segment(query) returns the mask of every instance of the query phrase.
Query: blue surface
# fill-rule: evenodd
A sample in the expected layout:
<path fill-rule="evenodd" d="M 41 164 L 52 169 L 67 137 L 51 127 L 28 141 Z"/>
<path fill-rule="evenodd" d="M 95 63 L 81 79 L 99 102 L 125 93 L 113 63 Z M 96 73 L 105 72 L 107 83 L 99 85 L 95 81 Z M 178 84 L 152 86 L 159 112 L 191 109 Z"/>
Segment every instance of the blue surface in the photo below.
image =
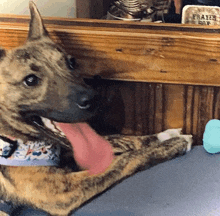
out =
<path fill-rule="evenodd" d="M 220 154 L 209 154 L 204 150 L 203 146 L 197 146 L 190 152 L 183 156 L 156 166 L 150 169 L 137 174 L 125 180 L 108 191 L 84 206 L 75 212 L 74 216 L 149 216 L 220 216 Z M 17 215 L 46 215 L 41 213 L 27 210 Z"/>
<path fill-rule="evenodd" d="M 97 215 L 104 216 L 114 215 L 157 216 L 215 216 L 220 215 L 220 154 L 216 154 L 212 155 L 207 153 L 202 146 L 197 146 L 190 152 L 183 156 L 156 166 L 143 172 L 136 174 L 100 196 L 87 205 L 78 210 L 75 214 L 75 216 Z"/>

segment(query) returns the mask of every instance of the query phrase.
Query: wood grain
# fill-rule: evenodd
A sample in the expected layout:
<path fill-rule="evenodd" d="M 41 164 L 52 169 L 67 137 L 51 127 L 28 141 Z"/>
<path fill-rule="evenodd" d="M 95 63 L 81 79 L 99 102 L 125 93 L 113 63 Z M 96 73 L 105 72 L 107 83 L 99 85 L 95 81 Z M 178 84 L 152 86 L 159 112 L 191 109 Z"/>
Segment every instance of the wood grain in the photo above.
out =
<path fill-rule="evenodd" d="M 131 80 L 152 82 L 184 84 L 207 85 L 211 85 L 220 86 L 220 76 L 219 69 L 220 55 L 219 50 L 220 48 L 219 27 L 205 27 L 178 25 L 162 24 L 152 24 L 132 23 L 113 21 L 87 20 L 46 18 L 45 23 L 52 37 L 68 49 L 69 52 L 77 57 L 83 71 L 88 75 L 100 74 L 103 78 L 122 80 Z M 0 40 L 3 47 L 11 48 L 21 44 L 25 41 L 28 28 L 28 17 L 24 16 L 19 16 L 11 17 L 5 15 L 0 18 Z"/>
<path fill-rule="evenodd" d="M 110 125 L 121 130 L 115 130 L 115 131 L 129 135 L 140 135 L 156 133 L 169 128 L 182 128 L 184 133 L 194 135 L 195 144 L 201 144 L 206 123 L 211 119 L 220 119 L 220 87 L 202 86 L 182 85 L 149 83 L 139 82 L 103 81 L 103 85 L 105 86 L 105 82 L 110 83 L 114 83 L 114 88 L 117 88 L 118 93 L 114 96 L 118 98 L 109 105 L 111 107 L 106 114 L 107 118 L 103 117 L 101 121 L 105 121 L 106 125 Z M 107 91 L 111 91 L 113 87 L 109 87 Z M 108 118 L 110 114 L 111 119 Z"/>
<path fill-rule="evenodd" d="M 68 52 L 76 57 L 85 76 L 99 75 L 108 80 L 102 80 L 105 87 L 105 93 L 111 99 L 106 109 L 102 110 L 102 116 L 96 121 L 102 129 L 119 132 L 123 134 L 133 134 L 138 135 L 155 133 L 170 128 L 183 128 L 184 132 L 193 134 L 197 143 L 201 144 L 205 125 L 209 119 L 220 117 L 220 75 L 219 71 L 220 51 L 220 27 L 210 27 L 163 24 L 147 24 L 112 21 L 54 18 L 46 18 L 45 23 L 53 39 L 60 43 Z M 1 15 L 0 20 L 0 44 L 4 47 L 9 49 L 24 44 L 27 35 L 29 16 L 15 16 Z"/>

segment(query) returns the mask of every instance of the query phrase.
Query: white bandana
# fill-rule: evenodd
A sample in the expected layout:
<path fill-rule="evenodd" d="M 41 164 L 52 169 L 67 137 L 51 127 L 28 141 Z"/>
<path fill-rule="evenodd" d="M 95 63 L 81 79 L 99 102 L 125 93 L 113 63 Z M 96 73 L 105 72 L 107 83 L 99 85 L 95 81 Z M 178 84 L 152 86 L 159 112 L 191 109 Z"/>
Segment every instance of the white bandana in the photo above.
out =
<path fill-rule="evenodd" d="M 13 166 L 58 166 L 60 161 L 60 146 L 46 145 L 44 141 L 39 142 L 37 141 L 28 141 L 27 143 L 23 143 L 23 141 L 19 139 L 16 141 L 11 141 L 14 143 L 11 143 L 9 139 L 1 139 L 0 137 L 0 164 L 2 165 Z"/>

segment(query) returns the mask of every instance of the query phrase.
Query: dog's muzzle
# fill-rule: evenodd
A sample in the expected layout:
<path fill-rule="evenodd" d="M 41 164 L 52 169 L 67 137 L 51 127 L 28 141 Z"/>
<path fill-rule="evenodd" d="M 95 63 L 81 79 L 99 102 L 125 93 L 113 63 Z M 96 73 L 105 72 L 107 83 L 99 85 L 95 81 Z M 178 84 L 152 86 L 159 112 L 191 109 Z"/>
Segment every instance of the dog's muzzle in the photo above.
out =
<path fill-rule="evenodd" d="M 88 92 L 81 92 L 77 94 L 77 98 L 76 105 L 77 105 L 79 109 L 84 110 L 93 110 L 98 106 L 101 99 L 101 96 L 94 91 L 90 91 Z"/>

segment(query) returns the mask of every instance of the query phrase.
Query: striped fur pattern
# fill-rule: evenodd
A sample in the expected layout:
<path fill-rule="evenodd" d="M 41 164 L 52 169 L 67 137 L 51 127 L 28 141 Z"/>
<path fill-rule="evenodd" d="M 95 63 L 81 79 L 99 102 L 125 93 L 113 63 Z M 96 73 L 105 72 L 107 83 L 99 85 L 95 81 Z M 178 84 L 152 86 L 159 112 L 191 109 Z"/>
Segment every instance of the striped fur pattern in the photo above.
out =
<path fill-rule="evenodd" d="M 88 104 L 77 104 L 78 96 L 79 92 L 86 92 L 86 96 L 91 97 L 95 97 L 96 93 L 85 84 L 82 78 L 79 74 L 80 68 L 74 68 L 74 62 L 60 46 L 56 44 L 49 38 L 48 33 L 44 26 L 40 15 L 34 3 L 30 1 L 31 20 L 29 34 L 26 44 L 13 50 L 8 50 L 0 49 L 0 134 L 21 139 L 25 141 L 30 140 L 40 140 L 55 145 L 60 145 L 62 148 L 62 165 L 59 167 L 20 167 L 0 166 L 0 197 L 5 200 L 9 200 L 18 205 L 27 205 L 46 211 L 49 215 L 66 216 L 92 198 L 117 183 L 139 171 L 168 160 L 185 153 L 191 148 L 192 140 L 190 135 L 181 135 L 180 130 L 168 130 L 161 134 L 146 136 L 130 136 L 114 135 L 105 137 L 113 146 L 115 157 L 112 163 L 105 172 L 95 175 L 89 175 L 87 171 L 83 171 L 75 162 L 72 150 L 68 141 L 50 130 L 45 128 L 39 123 L 39 115 L 58 121 L 63 121 L 68 118 L 72 122 L 84 121 L 95 115 L 95 107 L 93 112 L 87 112 L 87 108 Z M 47 100 L 52 97 L 54 100 Z"/>

